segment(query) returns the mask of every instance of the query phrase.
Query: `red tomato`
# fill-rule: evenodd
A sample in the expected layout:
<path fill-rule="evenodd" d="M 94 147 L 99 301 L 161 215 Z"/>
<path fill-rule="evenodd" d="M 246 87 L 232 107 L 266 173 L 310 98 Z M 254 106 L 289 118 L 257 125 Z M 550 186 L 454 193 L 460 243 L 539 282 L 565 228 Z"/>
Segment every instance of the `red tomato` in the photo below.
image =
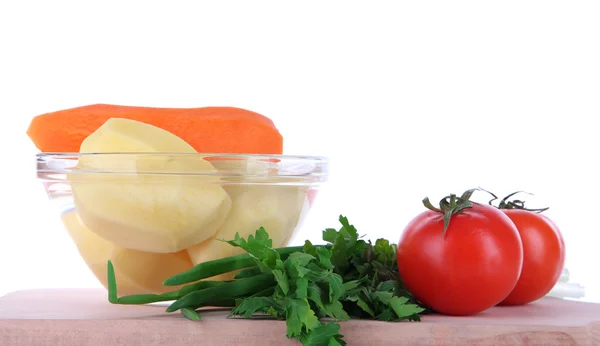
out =
<path fill-rule="evenodd" d="M 523 248 L 517 229 L 505 213 L 494 207 L 472 203 L 472 207 L 452 216 L 446 233 L 442 238 L 443 226 L 440 212 L 428 210 L 415 217 L 405 228 L 398 243 L 397 256 L 398 267 L 401 278 L 409 291 L 424 304 L 437 312 L 450 315 L 467 315 L 479 313 L 498 304 L 509 295 L 515 286 L 519 277 L 523 261 Z"/>
<path fill-rule="evenodd" d="M 565 246 L 563 238 L 557 226 L 546 216 L 525 210 L 515 209 L 502 209 L 517 227 L 522 240 L 524 256 L 521 275 L 513 291 L 502 301 L 500 305 L 517 305 L 530 303 L 544 296 L 552 289 L 559 279 L 565 263 Z"/>

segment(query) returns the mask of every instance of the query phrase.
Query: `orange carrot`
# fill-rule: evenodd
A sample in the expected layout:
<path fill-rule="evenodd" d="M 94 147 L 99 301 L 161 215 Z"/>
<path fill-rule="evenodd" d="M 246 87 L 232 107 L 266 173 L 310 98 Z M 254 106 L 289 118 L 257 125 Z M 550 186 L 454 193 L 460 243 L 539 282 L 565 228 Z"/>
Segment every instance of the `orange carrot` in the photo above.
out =
<path fill-rule="evenodd" d="M 114 117 L 130 119 L 154 125 L 172 133 L 190 144 L 197 152 L 211 153 L 283 154 L 283 139 L 272 120 L 260 114 L 244 109 L 233 107 L 171 108 L 163 108 L 99 104 L 95 104 L 38 115 L 33 118 L 27 131 L 28 136 L 41 152 L 78 152 L 82 141 L 109 119 Z"/>

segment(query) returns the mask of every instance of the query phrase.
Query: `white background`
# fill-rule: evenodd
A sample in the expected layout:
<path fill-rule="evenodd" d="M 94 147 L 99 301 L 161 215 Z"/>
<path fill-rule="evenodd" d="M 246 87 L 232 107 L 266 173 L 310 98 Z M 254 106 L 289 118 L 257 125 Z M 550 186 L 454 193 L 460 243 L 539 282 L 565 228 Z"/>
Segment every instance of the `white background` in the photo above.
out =
<path fill-rule="evenodd" d="M 369 238 L 385 237 L 396 242 L 406 223 L 423 209 L 421 198 L 429 196 L 435 201 L 449 193 L 480 186 L 502 195 L 522 189 L 536 194 L 529 207 L 551 206 L 547 214 L 559 224 L 567 243 L 567 266 L 577 282 L 586 285 L 588 300 L 600 301 L 599 220 L 598 115 L 600 111 L 600 3 L 596 1 L 412 1 L 297 1 L 223 1 L 208 3 L 132 1 L 62 2 L 5 1 L 0 4 L 0 126 L 2 198 L 0 245 L 0 294 L 19 289 L 61 287 L 100 287 L 78 256 L 35 177 L 34 155 L 37 151 L 25 134 L 30 119 L 37 114 L 94 103 L 176 107 L 239 106 L 271 117 L 285 138 L 285 154 L 327 155 L 331 160 L 331 176 L 305 224 L 303 238 L 319 239 L 322 228 L 337 227 L 337 215 L 344 214 Z"/>

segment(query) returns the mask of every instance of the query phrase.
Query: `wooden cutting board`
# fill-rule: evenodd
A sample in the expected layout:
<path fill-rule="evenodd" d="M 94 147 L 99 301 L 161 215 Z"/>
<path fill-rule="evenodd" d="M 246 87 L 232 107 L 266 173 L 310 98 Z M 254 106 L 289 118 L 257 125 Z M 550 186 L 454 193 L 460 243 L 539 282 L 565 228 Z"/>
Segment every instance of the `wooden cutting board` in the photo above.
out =
<path fill-rule="evenodd" d="M 113 305 L 108 303 L 105 290 L 81 290 L 58 289 L 19 291 L 0 298 L 0 345 L 18 346 L 23 345 L 99 346 L 116 345 L 176 345 L 180 346 L 193 345 L 301 345 L 285 337 L 285 322 L 269 320 L 248 320 L 237 318 L 226 318 L 228 310 L 216 309 L 203 312 L 201 321 L 188 321 L 179 313 L 166 314 L 163 306 L 133 306 Z M 522 307 L 496 307 L 476 316 L 464 317 L 453 317 L 437 315 L 425 315 L 420 322 L 389 323 L 376 321 L 354 320 L 341 323 L 341 332 L 349 346 L 373 345 L 600 345 L 600 304 L 569 301 L 553 298 L 544 298 L 537 302 Z"/>

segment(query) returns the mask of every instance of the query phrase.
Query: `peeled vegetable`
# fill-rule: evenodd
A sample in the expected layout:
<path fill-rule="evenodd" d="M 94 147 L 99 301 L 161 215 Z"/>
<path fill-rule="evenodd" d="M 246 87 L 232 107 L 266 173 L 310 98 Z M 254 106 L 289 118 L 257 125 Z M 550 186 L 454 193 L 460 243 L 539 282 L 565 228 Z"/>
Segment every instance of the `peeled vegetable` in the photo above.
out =
<path fill-rule="evenodd" d="M 125 249 L 110 243 L 97 235 L 82 224 L 76 212 L 72 211 L 62 215 L 62 220 L 71 237 L 75 243 L 80 255 L 92 272 L 105 288 L 108 288 L 106 279 L 107 261 L 111 260 L 115 267 L 115 273 L 119 286 L 119 290 L 127 294 L 158 294 L 173 290 L 173 287 L 163 286 L 162 282 L 167 278 L 180 272 L 192 268 L 192 264 L 186 252 L 182 251 L 170 254 L 157 254 Z"/>
<path fill-rule="evenodd" d="M 302 212 L 305 207 L 306 192 L 305 188 L 290 186 L 227 186 L 226 189 L 233 201 L 231 210 L 224 224 L 213 237 L 197 245 L 191 247 L 187 250 L 194 264 L 239 254 L 244 252 L 240 249 L 217 239 L 229 240 L 234 239 L 236 233 L 245 238 L 262 226 L 269 234 L 273 241 L 272 245 L 274 248 L 284 246 L 290 238 L 299 221 Z M 230 279 L 233 274 L 227 273 L 214 278 L 221 280 Z"/>
<path fill-rule="evenodd" d="M 133 250 L 160 253 L 174 253 L 199 243 L 213 236 L 222 225 L 231 207 L 231 199 L 222 187 L 214 183 L 219 178 L 186 173 L 210 172 L 215 168 L 200 155 L 186 142 L 167 131 L 151 125 L 128 119 L 112 118 L 84 140 L 80 149 L 80 153 L 133 152 L 138 154 L 113 156 L 109 154 L 82 156 L 77 167 L 82 171 L 69 174 L 76 210 L 83 223 L 100 237 L 116 245 Z M 158 152 L 192 153 L 192 155 L 177 155 L 155 154 L 148 156 L 141 153 L 157 153 Z M 179 173 L 175 174 L 160 174 L 156 173 Z"/>
<path fill-rule="evenodd" d="M 258 113 L 249 110 L 233 107 L 164 108 L 100 104 L 93 104 L 39 115 L 33 118 L 27 131 L 28 136 L 38 149 L 43 152 L 78 152 L 83 140 L 111 118 L 120 118 L 129 119 L 153 125 L 171 133 L 188 143 L 198 152 L 213 153 L 231 153 L 282 154 L 283 146 L 283 139 L 272 120 Z"/>

